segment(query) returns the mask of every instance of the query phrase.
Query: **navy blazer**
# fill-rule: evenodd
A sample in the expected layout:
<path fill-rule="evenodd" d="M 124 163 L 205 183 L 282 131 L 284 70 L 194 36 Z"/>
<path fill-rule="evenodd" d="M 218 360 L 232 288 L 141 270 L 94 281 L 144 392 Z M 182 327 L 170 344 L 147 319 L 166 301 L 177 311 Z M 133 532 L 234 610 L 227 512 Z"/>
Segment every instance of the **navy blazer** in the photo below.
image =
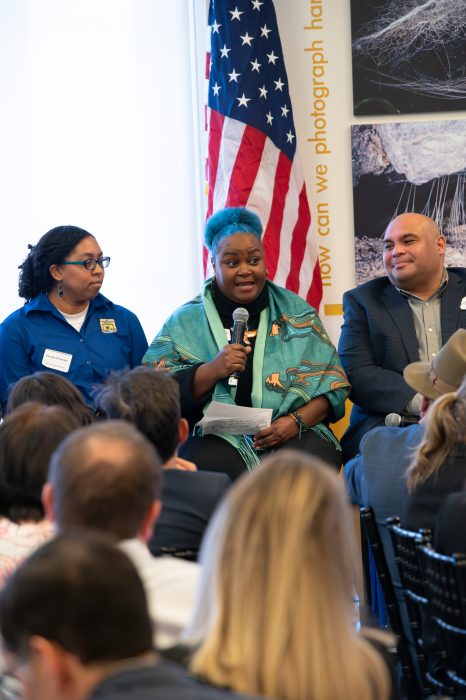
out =
<path fill-rule="evenodd" d="M 399 293 L 386 276 L 365 283 L 345 293 L 343 297 L 344 322 L 342 327 L 338 349 L 341 360 L 352 387 L 350 398 L 353 403 L 350 425 L 341 441 L 345 462 L 357 453 L 361 437 L 370 429 L 383 423 L 387 413 L 401 413 L 416 393 L 404 381 L 402 373 L 406 365 L 419 360 L 418 344 L 412 312 L 406 297 Z M 466 296 L 466 268 L 448 268 L 449 282 L 441 297 L 441 321 L 442 343 L 443 345 L 458 328 L 466 328 L 466 308 L 460 309 L 462 299 Z"/>

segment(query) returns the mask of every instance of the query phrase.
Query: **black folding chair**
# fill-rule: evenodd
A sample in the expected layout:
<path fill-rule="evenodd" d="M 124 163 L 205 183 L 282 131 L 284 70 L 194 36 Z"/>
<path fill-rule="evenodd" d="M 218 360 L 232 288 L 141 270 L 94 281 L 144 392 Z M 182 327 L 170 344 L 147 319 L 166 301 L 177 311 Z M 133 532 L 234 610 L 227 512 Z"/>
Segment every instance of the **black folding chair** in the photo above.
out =
<path fill-rule="evenodd" d="M 444 695 L 453 695 L 454 689 L 450 680 L 447 676 L 442 651 L 436 649 L 434 655 L 428 660 L 425 640 L 432 623 L 429 617 L 428 599 L 424 583 L 424 579 L 420 566 L 418 548 L 422 545 L 429 545 L 432 540 L 432 532 L 427 530 L 411 531 L 400 526 L 400 519 L 396 517 L 387 519 L 387 526 L 391 537 L 407 610 L 408 617 L 416 652 L 417 663 L 421 673 L 421 692 L 425 696 L 440 692 Z"/>
<path fill-rule="evenodd" d="M 360 508 L 361 519 L 375 563 L 385 601 L 389 623 L 392 631 L 397 639 L 397 651 L 400 662 L 403 686 L 408 698 L 416 699 L 423 697 L 412 656 L 410 652 L 409 645 L 403 626 L 398 603 L 388 567 L 383 547 L 373 512 L 371 508 Z"/>
<path fill-rule="evenodd" d="M 419 551 L 420 566 L 424 579 L 429 611 L 432 618 L 438 626 L 440 638 L 446 651 L 446 674 L 456 690 L 466 694 L 466 555 L 460 554 L 448 556 L 437 553 L 431 546 L 420 546 Z"/>

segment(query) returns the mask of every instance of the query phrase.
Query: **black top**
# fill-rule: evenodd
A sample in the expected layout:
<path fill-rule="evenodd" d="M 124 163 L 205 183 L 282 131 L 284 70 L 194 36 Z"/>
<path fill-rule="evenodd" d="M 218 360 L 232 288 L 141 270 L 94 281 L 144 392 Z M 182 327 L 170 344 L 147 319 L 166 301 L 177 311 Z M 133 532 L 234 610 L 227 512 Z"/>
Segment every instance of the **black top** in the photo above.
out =
<path fill-rule="evenodd" d="M 155 525 L 154 533 L 149 543 L 149 548 L 153 555 L 160 555 L 169 550 L 198 552 L 203 535 L 214 509 L 231 484 L 230 478 L 226 474 L 202 471 L 192 472 L 175 469 L 167 469 L 163 471 L 162 492 L 161 500 L 163 505 L 161 514 Z"/>
<path fill-rule="evenodd" d="M 150 666 L 133 667 L 114 674 L 105 679 L 91 694 L 88 700 L 227 700 L 238 700 L 252 697 L 229 692 L 204 683 L 191 676 L 181 667 L 169 661 L 161 660 L 157 663 Z"/>
<path fill-rule="evenodd" d="M 429 478 L 406 497 L 401 519 L 403 526 L 412 529 L 417 529 L 421 528 L 434 529 L 438 511 L 443 501 L 449 494 L 462 490 L 466 483 L 466 443 L 458 443 L 445 462 L 438 470 L 435 475 Z"/>

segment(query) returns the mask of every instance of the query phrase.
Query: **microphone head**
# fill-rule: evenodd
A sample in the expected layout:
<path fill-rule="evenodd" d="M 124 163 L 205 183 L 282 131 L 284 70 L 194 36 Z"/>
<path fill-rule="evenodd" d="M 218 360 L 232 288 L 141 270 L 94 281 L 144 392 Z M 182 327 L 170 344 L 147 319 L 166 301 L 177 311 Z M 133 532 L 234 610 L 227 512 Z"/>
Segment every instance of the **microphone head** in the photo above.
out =
<path fill-rule="evenodd" d="M 402 423 L 402 416 L 396 413 L 391 413 L 385 416 L 385 425 L 387 426 L 400 427 Z"/>
<path fill-rule="evenodd" d="M 249 313 L 246 309 L 242 307 L 239 307 L 234 310 L 232 315 L 233 317 L 233 321 L 236 322 L 240 322 L 247 323 L 247 322 L 249 318 Z"/>

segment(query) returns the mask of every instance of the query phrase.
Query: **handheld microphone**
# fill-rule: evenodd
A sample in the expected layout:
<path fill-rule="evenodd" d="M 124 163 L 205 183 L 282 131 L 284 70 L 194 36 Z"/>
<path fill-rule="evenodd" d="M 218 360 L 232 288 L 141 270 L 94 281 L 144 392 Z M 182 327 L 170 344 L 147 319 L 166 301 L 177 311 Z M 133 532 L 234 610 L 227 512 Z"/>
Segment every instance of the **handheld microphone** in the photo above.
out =
<path fill-rule="evenodd" d="M 239 344 L 244 345 L 244 334 L 247 329 L 247 324 L 249 317 L 249 313 L 245 308 L 239 307 L 233 311 L 233 327 L 231 339 L 231 344 Z M 237 386 L 240 372 L 236 370 L 229 378 L 228 384 L 231 386 Z"/>
<path fill-rule="evenodd" d="M 389 413 L 385 418 L 385 426 L 404 427 L 415 424 L 419 422 L 419 418 L 414 416 L 403 416 L 399 414 L 395 413 Z"/>

